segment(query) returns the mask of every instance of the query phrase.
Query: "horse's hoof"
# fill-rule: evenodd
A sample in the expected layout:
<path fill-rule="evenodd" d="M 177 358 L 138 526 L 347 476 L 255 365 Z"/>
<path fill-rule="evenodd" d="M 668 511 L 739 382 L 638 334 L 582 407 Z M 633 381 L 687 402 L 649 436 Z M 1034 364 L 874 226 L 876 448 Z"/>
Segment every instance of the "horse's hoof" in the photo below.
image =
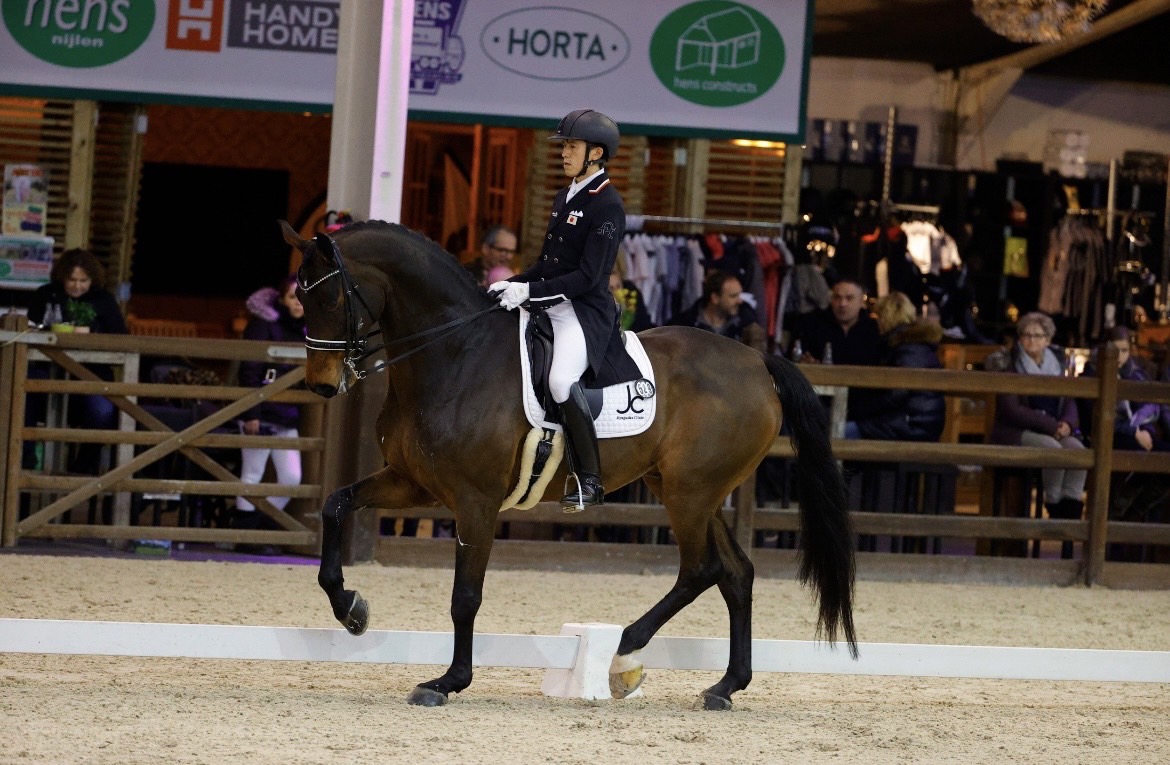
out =
<path fill-rule="evenodd" d="M 448 699 L 447 695 L 433 689 L 425 687 L 420 685 L 415 687 L 408 696 L 407 702 L 412 705 L 431 707 L 443 706 L 447 703 Z"/>
<path fill-rule="evenodd" d="M 363 634 L 367 629 L 369 621 L 369 611 L 367 602 L 355 590 L 352 604 L 350 609 L 342 623 L 346 630 L 351 634 L 357 636 Z"/>
<path fill-rule="evenodd" d="M 701 709 L 709 711 L 730 711 L 732 708 L 732 703 L 730 699 L 705 692 L 700 695 Z"/>
<path fill-rule="evenodd" d="M 611 695 L 614 699 L 624 699 L 640 688 L 645 678 L 644 668 L 640 663 L 637 667 L 621 672 L 611 672 L 609 676 L 609 684 Z"/>

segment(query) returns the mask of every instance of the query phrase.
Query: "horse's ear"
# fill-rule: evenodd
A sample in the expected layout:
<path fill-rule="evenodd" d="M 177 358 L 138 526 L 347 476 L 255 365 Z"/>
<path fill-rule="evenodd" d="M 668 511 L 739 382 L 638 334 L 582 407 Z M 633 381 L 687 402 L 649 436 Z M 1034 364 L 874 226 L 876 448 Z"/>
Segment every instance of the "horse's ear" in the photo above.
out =
<path fill-rule="evenodd" d="M 284 240 L 291 246 L 304 253 L 305 249 L 310 242 L 302 238 L 288 222 L 282 219 L 277 222 L 279 222 Z"/>

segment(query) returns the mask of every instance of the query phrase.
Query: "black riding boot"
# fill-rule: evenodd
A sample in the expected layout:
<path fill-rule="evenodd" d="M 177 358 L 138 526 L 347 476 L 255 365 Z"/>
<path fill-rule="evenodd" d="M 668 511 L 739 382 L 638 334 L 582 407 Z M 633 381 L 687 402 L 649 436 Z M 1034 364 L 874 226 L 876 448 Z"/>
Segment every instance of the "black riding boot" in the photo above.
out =
<path fill-rule="evenodd" d="M 570 479 L 568 485 L 573 488 L 560 500 L 564 512 L 575 512 L 585 506 L 599 505 L 604 503 L 604 490 L 601 480 L 599 449 L 594 425 L 581 383 L 576 383 L 571 387 L 569 399 L 559 405 L 569 463 Z M 576 490 L 578 482 L 581 490 Z"/>

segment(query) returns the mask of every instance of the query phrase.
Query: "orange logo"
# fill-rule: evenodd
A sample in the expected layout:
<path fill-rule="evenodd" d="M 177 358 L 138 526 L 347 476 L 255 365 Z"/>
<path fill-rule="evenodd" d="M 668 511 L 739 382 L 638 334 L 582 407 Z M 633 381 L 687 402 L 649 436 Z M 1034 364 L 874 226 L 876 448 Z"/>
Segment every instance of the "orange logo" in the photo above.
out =
<path fill-rule="evenodd" d="M 224 0 L 169 0 L 169 11 L 167 23 L 166 48 L 174 49 L 213 52 L 219 52 L 221 48 L 224 8 Z"/>

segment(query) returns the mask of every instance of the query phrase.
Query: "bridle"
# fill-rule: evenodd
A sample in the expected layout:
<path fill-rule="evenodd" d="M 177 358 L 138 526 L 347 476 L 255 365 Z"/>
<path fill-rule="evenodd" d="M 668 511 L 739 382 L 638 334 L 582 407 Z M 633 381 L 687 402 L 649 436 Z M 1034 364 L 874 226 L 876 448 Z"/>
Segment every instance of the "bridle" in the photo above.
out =
<path fill-rule="evenodd" d="M 333 270 L 311 283 L 306 282 L 303 276 L 303 263 L 297 274 L 298 286 L 305 295 L 334 277 L 341 278 L 346 319 L 346 337 L 340 340 L 329 340 L 306 335 L 305 345 L 308 350 L 344 352 L 344 363 L 359 381 L 372 372 L 378 372 L 420 351 L 450 334 L 468 322 L 502 308 L 498 303 L 469 316 L 459 318 L 429 329 L 371 347 L 370 339 L 383 333 L 380 327 L 363 333 L 364 323 L 358 309 L 358 303 L 372 326 L 378 321 L 343 262 L 338 243 L 323 232 L 314 238 L 319 249 L 326 246 L 331 255 Z M 375 362 L 370 369 L 364 370 L 357 367 L 366 359 L 384 349 L 430 335 L 437 335 L 429 340 L 391 359 Z"/>

